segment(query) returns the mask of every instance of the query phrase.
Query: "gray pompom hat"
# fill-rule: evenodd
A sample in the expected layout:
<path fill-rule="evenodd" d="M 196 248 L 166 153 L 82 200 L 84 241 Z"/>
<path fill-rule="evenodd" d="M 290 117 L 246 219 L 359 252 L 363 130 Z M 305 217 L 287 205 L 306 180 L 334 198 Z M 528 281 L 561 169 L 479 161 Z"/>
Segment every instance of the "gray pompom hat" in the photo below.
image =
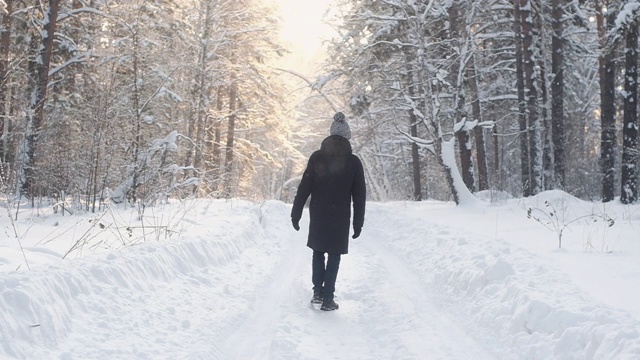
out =
<path fill-rule="evenodd" d="M 338 135 L 343 137 L 349 140 L 351 137 L 351 133 L 350 128 L 346 120 L 345 115 L 341 112 L 337 112 L 333 118 L 334 120 L 331 125 L 330 130 L 330 135 Z"/>

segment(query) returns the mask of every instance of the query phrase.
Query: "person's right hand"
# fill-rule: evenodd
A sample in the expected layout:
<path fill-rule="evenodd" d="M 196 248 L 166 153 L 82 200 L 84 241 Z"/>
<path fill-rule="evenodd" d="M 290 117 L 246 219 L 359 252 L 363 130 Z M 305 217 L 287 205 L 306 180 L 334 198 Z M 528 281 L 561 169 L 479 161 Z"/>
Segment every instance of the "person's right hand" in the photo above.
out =
<path fill-rule="evenodd" d="M 358 238 L 360 236 L 362 228 L 354 228 L 354 233 L 352 237 L 354 239 Z"/>
<path fill-rule="evenodd" d="M 292 222 L 293 228 L 297 231 L 299 231 L 300 227 L 299 226 L 299 220 L 293 219 L 292 218 Z"/>

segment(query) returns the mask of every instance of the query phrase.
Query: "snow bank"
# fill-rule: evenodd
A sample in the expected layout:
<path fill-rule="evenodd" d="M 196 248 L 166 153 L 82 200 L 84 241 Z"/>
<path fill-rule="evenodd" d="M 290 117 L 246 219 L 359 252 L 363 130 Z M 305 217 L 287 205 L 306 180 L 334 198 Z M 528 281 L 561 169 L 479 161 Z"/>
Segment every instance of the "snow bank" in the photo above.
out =
<path fill-rule="evenodd" d="M 203 268 L 221 266 L 231 261 L 244 251 L 263 239 L 260 208 L 254 204 L 244 203 L 229 204 L 225 209 L 227 214 L 219 213 L 217 217 L 204 218 L 199 226 L 206 226 L 207 230 L 186 240 L 146 243 L 142 245 L 127 248 L 104 255 L 66 261 L 57 265 L 41 266 L 29 272 L 16 272 L 0 277 L 0 354 L 18 358 L 31 358 L 34 346 L 55 347 L 72 325 L 74 318 L 87 311 L 89 307 L 99 307 L 98 312 L 116 312 L 118 306 L 126 303 L 125 299 L 139 293 L 154 292 L 157 285 L 169 283 L 178 278 L 186 279 L 195 285 L 211 280 L 199 275 Z M 113 299 L 107 305 L 92 300 L 98 298 Z M 47 353 L 41 358 L 48 358 Z"/>
<path fill-rule="evenodd" d="M 394 205 L 381 205 L 387 218 L 383 221 L 395 224 L 393 229 L 379 225 L 380 221 L 367 221 L 370 225 L 366 232 L 375 232 L 387 238 L 392 248 L 401 252 L 432 285 L 448 311 L 456 313 L 487 342 L 489 349 L 502 349 L 502 358 L 527 359 L 582 359 L 622 360 L 640 359 L 640 323 L 626 312 L 609 309 L 588 296 L 549 264 L 525 251 L 500 240 L 475 238 L 467 232 L 429 222 L 425 204 L 406 204 L 408 211 L 394 211 Z M 512 354 L 515 349 L 520 354 Z"/>

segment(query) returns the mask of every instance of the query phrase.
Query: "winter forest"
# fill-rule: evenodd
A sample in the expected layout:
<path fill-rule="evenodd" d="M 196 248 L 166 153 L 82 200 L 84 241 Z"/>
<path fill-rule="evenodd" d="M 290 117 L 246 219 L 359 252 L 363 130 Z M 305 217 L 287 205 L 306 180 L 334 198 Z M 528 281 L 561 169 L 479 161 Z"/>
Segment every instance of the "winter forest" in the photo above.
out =
<path fill-rule="evenodd" d="M 638 22 L 640 2 L 616 0 L 423 0 L 337 0 L 327 16 L 335 31 L 322 69 L 309 77 L 278 65 L 278 59 L 289 51 L 279 37 L 278 1 L 246 0 L 2 0 L 0 43 L 0 192 L 11 198 L 26 196 L 31 202 L 62 201 L 69 207 L 95 212 L 107 202 L 151 205 L 168 197 L 199 197 L 291 200 L 307 157 L 327 134 L 333 112 L 344 111 L 352 128 L 354 151 L 362 160 L 371 201 L 434 199 L 461 202 L 465 193 L 490 190 L 526 197 L 551 189 L 560 189 L 585 200 L 635 202 L 638 198 L 638 102 Z"/>

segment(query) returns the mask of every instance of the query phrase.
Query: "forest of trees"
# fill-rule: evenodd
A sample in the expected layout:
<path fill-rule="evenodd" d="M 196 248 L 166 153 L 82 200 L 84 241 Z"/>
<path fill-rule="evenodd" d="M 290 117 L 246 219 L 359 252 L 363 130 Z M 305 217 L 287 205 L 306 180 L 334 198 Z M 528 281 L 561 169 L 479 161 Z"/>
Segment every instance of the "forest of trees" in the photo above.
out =
<path fill-rule="evenodd" d="M 531 196 L 548 189 L 561 189 L 584 199 L 610 201 L 617 195 L 623 203 L 635 202 L 638 196 L 637 89 L 639 1 L 538 0 L 484 1 L 341 0 L 341 40 L 332 44 L 330 56 L 332 62 L 331 77 L 342 81 L 341 95 L 350 99 L 349 105 L 367 139 L 362 141 L 359 151 L 369 169 L 368 185 L 379 198 L 398 198 L 396 187 L 414 189 L 403 194 L 414 199 L 441 198 L 444 184 L 459 203 L 458 190 L 501 190 L 515 196 Z M 451 159 L 454 147 L 457 158 L 457 169 Z M 456 185 L 456 178 L 461 176 L 465 186 Z M 404 165 L 405 171 L 388 170 Z"/>
<path fill-rule="evenodd" d="M 351 124 L 353 151 L 363 160 L 370 199 L 379 201 L 437 199 L 461 202 L 465 193 L 489 190 L 527 197 L 548 189 L 561 189 L 586 200 L 634 202 L 638 199 L 637 87 L 639 2 L 616 0 L 335 0 L 331 19 L 338 35 L 329 43 L 327 62 L 311 85 L 274 65 L 287 49 L 278 36 L 279 18 L 272 4 L 259 0 L 0 0 L 1 17 L 0 38 L 0 194 L 38 201 L 45 199 L 65 200 L 92 212 L 107 202 L 148 205 L 171 196 L 234 197 L 289 200 L 306 159 L 327 133 L 334 108 L 317 93 L 332 98 Z"/>
<path fill-rule="evenodd" d="M 275 197 L 284 176 L 286 154 L 295 151 L 287 140 L 287 123 L 283 121 L 285 85 L 267 61 L 283 51 L 278 42 L 276 16 L 271 8 L 263 8 L 262 1 L 174 0 L 5 0 L 6 10 L 2 17 L 0 64 L 0 145 L 1 183 L 3 192 L 25 196 L 31 199 L 70 197 L 92 210 L 106 200 L 150 203 L 168 196 L 212 195 L 219 196 Z"/>

